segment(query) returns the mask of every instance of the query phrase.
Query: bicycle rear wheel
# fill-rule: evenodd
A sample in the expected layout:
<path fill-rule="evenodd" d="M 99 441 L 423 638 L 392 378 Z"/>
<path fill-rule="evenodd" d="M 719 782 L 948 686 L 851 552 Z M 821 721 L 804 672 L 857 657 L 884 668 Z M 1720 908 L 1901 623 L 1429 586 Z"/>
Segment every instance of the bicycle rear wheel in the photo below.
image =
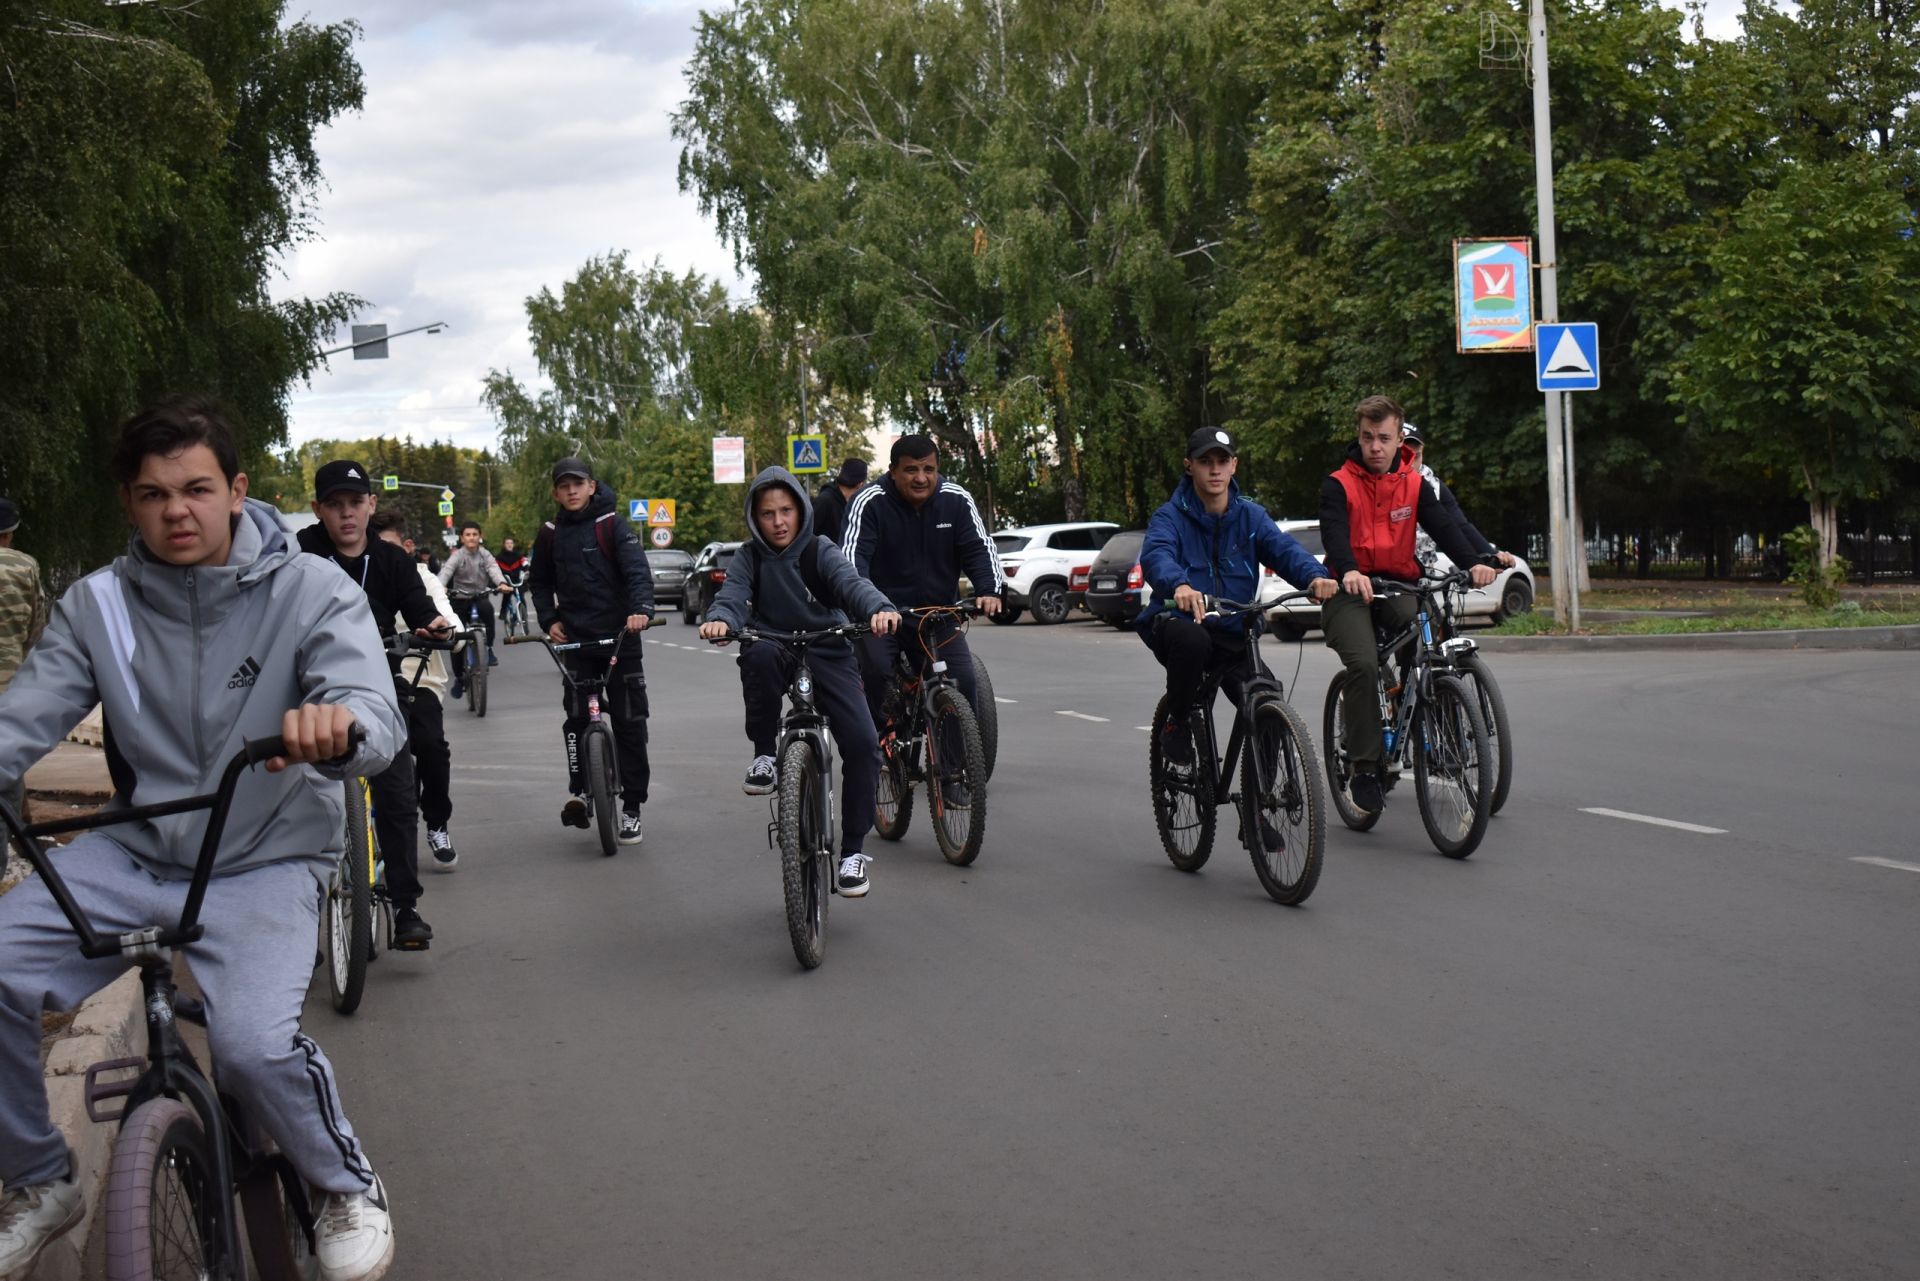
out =
<path fill-rule="evenodd" d="M 1460 668 L 1474 687 L 1488 738 L 1493 746 L 1497 769 L 1489 810 L 1490 815 L 1498 814 L 1506 802 L 1511 790 L 1514 755 L 1514 747 L 1504 698 L 1484 658 L 1475 653 L 1467 657 Z"/>
<path fill-rule="evenodd" d="M 929 808 L 937 843 L 948 862 L 964 867 L 974 862 L 981 848 L 986 816 L 986 783 L 983 750 L 978 726 L 967 700 L 956 687 L 947 686 L 935 691 L 927 739 Z"/>
<path fill-rule="evenodd" d="M 1243 757 L 1242 780 L 1242 837 L 1261 885 L 1275 901 L 1287 905 L 1298 905 L 1312 893 L 1321 870 L 1325 839 L 1325 822 L 1312 746 L 1304 719 L 1282 698 L 1270 697 L 1256 701 Z"/>
<path fill-rule="evenodd" d="M 1336 811 L 1345 825 L 1355 831 L 1369 831 L 1378 821 L 1381 813 L 1362 810 L 1351 797 L 1352 764 L 1344 743 L 1345 720 L 1343 691 L 1344 676 L 1336 674 L 1330 686 L 1325 703 L 1323 722 L 1323 738 L 1330 795 Z"/>
<path fill-rule="evenodd" d="M 973 658 L 976 686 L 976 700 L 973 708 L 980 734 L 984 756 L 984 777 L 991 779 L 997 758 L 998 724 L 997 703 L 991 679 L 984 661 L 976 654 Z"/>
<path fill-rule="evenodd" d="M 345 785 L 345 847 L 330 876 L 325 902 L 323 948 L 332 1005 L 340 1014 L 352 1014 L 363 997 L 367 966 L 373 951 L 373 913 L 372 892 L 374 852 L 366 782 L 362 779 L 348 779 Z"/>
<path fill-rule="evenodd" d="M 882 743 L 877 791 L 874 831 L 888 841 L 898 841 L 907 833 L 912 817 L 912 783 L 908 776 L 904 746 L 895 738 Z"/>
<path fill-rule="evenodd" d="M 795 956 L 804 968 L 817 968 L 823 960 L 826 921 L 832 874 L 830 854 L 823 845 L 827 817 L 822 811 L 824 788 L 816 755 L 808 742 L 798 740 L 788 743 L 780 766 L 777 829 L 781 860 L 787 928 Z"/>
<path fill-rule="evenodd" d="M 220 1275 L 226 1218 L 231 1214 L 230 1188 L 215 1188 L 206 1132 L 199 1114 L 180 1100 L 162 1097 L 141 1104 L 125 1121 L 114 1145 L 102 1216 L 107 1229 L 105 1271 L 108 1281 L 159 1281 Z"/>
<path fill-rule="evenodd" d="M 313 1281 L 319 1270 L 310 1239 L 287 1195 L 287 1178 L 298 1180 L 283 1156 L 275 1154 L 262 1158 L 238 1184 L 238 1199 L 246 1237 L 245 1247 L 254 1264 L 253 1281 Z M 268 1142 L 256 1128 L 251 1143 L 257 1150 Z"/>
<path fill-rule="evenodd" d="M 1195 764 L 1184 767 L 1173 766 L 1164 756 L 1159 730 L 1172 714 L 1172 702 L 1164 694 L 1155 709 L 1149 743 L 1150 784 L 1155 822 L 1164 850 L 1175 868 L 1187 872 L 1197 872 L 1209 859 L 1217 818 L 1214 765 L 1210 758 L 1202 765 L 1198 759 L 1203 754 L 1200 734 L 1194 736 Z"/>
<path fill-rule="evenodd" d="M 1437 849 L 1451 858 L 1466 858 L 1482 840 L 1488 822 L 1495 767 L 1477 701 L 1458 676 L 1439 675 L 1434 678 L 1432 692 L 1420 707 L 1412 733 L 1416 790 L 1422 822 Z"/>
<path fill-rule="evenodd" d="M 602 721 L 588 724 L 585 735 L 587 777 L 599 841 L 604 855 L 610 857 L 618 852 L 618 817 L 611 733 Z"/>

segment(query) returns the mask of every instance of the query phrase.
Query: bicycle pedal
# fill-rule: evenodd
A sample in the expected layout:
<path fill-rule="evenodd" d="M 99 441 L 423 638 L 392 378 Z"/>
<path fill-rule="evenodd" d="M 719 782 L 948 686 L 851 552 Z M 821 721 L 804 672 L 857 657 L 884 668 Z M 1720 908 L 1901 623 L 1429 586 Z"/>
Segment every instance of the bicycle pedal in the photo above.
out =
<path fill-rule="evenodd" d="M 392 950 L 408 952 L 422 952 L 430 949 L 431 940 L 413 940 L 404 942 L 395 942 L 392 946 Z"/>

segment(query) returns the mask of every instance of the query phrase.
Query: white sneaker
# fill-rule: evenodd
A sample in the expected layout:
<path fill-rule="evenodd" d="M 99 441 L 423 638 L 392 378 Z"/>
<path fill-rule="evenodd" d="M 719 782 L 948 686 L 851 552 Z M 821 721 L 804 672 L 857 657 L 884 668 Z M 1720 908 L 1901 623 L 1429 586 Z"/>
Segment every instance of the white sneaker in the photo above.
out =
<path fill-rule="evenodd" d="M 33 1270 L 35 1262 L 46 1245 L 79 1224 L 84 1212 L 84 1199 L 78 1184 L 71 1177 L 29 1187 L 9 1188 L 0 1197 L 0 1281 L 23 1281 Z"/>
<path fill-rule="evenodd" d="M 376 1281 L 385 1276 L 393 1260 L 395 1248 L 387 1200 L 382 1183 L 376 1175 L 373 1185 L 363 1192 L 327 1193 L 322 1197 L 316 1224 L 317 1254 L 321 1281 Z"/>
<path fill-rule="evenodd" d="M 862 853 L 850 853 L 843 856 L 836 878 L 836 890 L 840 896 L 850 898 L 864 897 L 868 892 L 869 884 L 866 868 L 871 859 Z"/>
<path fill-rule="evenodd" d="M 769 755 L 760 755 L 755 757 L 743 783 L 743 792 L 748 795 L 765 795 L 774 791 L 776 784 L 776 765 L 773 757 Z"/>
<path fill-rule="evenodd" d="M 428 827 L 427 832 L 427 841 L 435 870 L 441 872 L 451 872 L 457 869 L 459 858 L 452 844 L 449 830 L 445 827 Z"/>

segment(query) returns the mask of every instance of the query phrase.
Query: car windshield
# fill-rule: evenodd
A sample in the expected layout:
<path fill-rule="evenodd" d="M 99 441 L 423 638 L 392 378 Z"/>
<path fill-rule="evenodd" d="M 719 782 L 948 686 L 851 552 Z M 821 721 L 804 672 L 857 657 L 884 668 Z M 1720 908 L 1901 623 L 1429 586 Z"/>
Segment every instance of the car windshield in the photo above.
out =
<path fill-rule="evenodd" d="M 1116 534 L 1108 539 L 1095 559 L 1095 567 L 1113 567 L 1130 568 L 1136 561 L 1145 536 L 1145 531 L 1126 531 Z"/>
<path fill-rule="evenodd" d="M 993 539 L 997 553 L 1002 555 L 1019 552 L 1025 550 L 1031 540 L 1029 536 L 1012 534 L 996 534 Z"/>
<path fill-rule="evenodd" d="M 1324 555 L 1325 549 L 1318 526 L 1287 531 L 1310 555 L 1319 556 Z"/>
<path fill-rule="evenodd" d="M 663 569 L 683 571 L 691 565 L 692 559 L 687 553 L 671 551 L 648 551 L 647 556 L 650 568 L 657 570 Z"/>

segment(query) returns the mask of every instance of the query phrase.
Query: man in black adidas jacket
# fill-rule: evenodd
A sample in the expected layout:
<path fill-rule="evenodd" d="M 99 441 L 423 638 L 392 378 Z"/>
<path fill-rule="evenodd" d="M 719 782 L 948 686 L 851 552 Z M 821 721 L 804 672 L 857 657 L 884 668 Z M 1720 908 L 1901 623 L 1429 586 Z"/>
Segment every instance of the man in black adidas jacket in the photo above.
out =
<path fill-rule="evenodd" d="M 409 627 L 443 636 L 451 623 L 439 615 L 421 582 L 414 562 L 400 546 L 370 536 L 368 524 L 378 505 L 365 467 L 351 460 L 333 460 L 317 471 L 313 509 L 320 522 L 300 531 L 296 540 L 303 551 L 330 559 L 365 591 L 375 624 L 384 640 L 394 634 L 393 618 L 399 614 Z M 416 908 L 423 889 L 417 874 L 419 800 L 411 745 L 403 745 L 385 771 L 368 779 L 374 802 L 376 838 L 385 864 L 386 887 L 394 907 L 394 945 L 401 950 L 425 950 L 433 933 Z"/>
<path fill-rule="evenodd" d="M 612 662 L 616 677 L 609 682 L 606 708 L 612 722 L 623 811 L 617 839 L 624 845 L 642 841 L 641 807 L 647 799 L 650 777 L 647 747 L 648 706 L 640 635 L 655 613 L 653 586 L 645 549 L 618 511 L 614 491 L 594 479 L 589 466 L 580 458 L 564 458 L 552 468 L 553 492 L 559 511 L 536 534 L 527 587 L 540 626 L 555 643 L 620 638 L 614 648 L 574 651 L 567 655 L 571 671 L 583 676 L 602 676 Z M 586 725 L 586 711 L 568 686 L 563 692 L 565 741 L 571 794 L 562 811 L 563 824 L 589 828 L 592 810 L 579 756 L 579 737 Z"/>
<path fill-rule="evenodd" d="M 954 604 L 962 568 L 972 582 L 979 608 L 988 615 L 999 612 L 1006 585 L 997 554 L 972 496 L 959 484 L 940 478 L 936 442 L 926 435 L 905 435 L 893 444 L 888 473 L 877 483 L 860 490 L 848 504 L 844 550 L 858 571 L 900 608 Z M 895 635 L 863 637 L 861 652 L 866 697 L 877 728 L 884 729 L 883 698 L 896 656 L 904 644 L 913 655 L 924 653 L 917 634 L 925 627 L 928 646 L 936 647 L 971 705 L 978 701 L 972 658 L 964 635 L 951 620 L 920 620 L 908 615 Z"/>

